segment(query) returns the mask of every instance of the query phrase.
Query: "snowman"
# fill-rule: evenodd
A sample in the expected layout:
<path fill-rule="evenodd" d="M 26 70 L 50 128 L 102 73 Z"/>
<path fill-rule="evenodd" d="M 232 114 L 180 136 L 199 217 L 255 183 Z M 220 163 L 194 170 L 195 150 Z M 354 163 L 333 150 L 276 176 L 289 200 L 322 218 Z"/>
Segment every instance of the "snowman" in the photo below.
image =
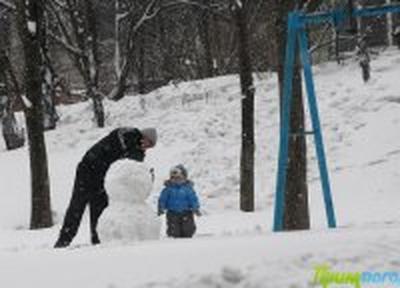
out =
<path fill-rule="evenodd" d="M 145 164 L 140 164 L 134 161 L 126 160 L 116 162 L 110 167 L 105 180 L 105 187 L 109 197 L 109 207 L 105 209 L 99 220 L 98 227 L 98 232 L 102 243 L 117 242 L 126 242 L 139 241 L 153 239 L 159 239 L 160 235 L 161 223 L 156 214 L 147 202 L 146 202 L 152 190 L 153 182 L 153 176 L 148 168 Z"/>

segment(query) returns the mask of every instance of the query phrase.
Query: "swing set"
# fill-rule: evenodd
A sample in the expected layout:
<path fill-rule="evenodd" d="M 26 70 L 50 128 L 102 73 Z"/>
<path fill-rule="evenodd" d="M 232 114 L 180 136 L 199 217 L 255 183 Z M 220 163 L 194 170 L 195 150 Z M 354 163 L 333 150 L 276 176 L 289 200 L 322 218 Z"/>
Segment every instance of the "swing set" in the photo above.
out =
<path fill-rule="evenodd" d="M 290 117 L 291 111 L 293 78 L 296 53 L 300 53 L 309 109 L 312 125 L 312 131 L 306 131 L 302 132 L 303 136 L 310 135 L 314 136 L 315 147 L 317 156 L 326 215 L 329 228 L 335 228 L 337 224 L 333 204 L 323 139 L 318 108 L 308 43 L 307 25 L 319 25 L 323 23 L 331 23 L 337 30 L 341 29 L 349 22 L 353 29 L 356 17 L 374 17 L 388 14 L 400 13 L 400 5 L 386 5 L 361 8 L 354 7 L 353 1 L 349 1 L 348 7 L 325 12 L 312 13 L 308 14 L 300 11 L 291 12 L 288 17 L 288 22 L 285 65 L 284 70 L 284 81 L 282 105 L 282 114 L 280 128 L 280 136 L 279 153 L 275 200 L 274 221 L 273 231 L 283 231 L 284 212 L 285 206 L 285 192 L 288 160 L 289 140 L 290 134 L 298 132 L 290 130 Z"/>

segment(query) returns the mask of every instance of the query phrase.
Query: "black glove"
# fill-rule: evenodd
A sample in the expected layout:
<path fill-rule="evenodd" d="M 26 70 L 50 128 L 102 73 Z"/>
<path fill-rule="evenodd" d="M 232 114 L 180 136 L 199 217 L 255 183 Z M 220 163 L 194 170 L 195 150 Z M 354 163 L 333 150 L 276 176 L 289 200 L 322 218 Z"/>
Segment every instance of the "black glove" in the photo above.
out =
<path fill-rule="evenodd" d="M 197 210 L 193 210 L 193 213 L 197 216 L 199 217 L 203 215 L 202 214 L 199 209 L 195 209 Z"/>

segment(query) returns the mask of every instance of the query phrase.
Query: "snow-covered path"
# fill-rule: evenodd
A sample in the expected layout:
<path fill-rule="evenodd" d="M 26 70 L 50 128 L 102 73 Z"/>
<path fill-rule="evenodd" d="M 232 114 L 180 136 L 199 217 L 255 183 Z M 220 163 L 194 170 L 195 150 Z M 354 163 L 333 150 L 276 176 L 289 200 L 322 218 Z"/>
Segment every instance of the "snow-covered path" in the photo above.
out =
<path fill-rule="evenodd" d="M 370 271 L 378 272 L 393 271 L 400 271 L 400 238 L 400 228 L 398 224 L 351 229 L 341 228 L 336 230 L 272 234 L 261 236 L 220 237 L 200 238 L 188 240 L 175 240 L 149 241 L 120 246 L 103 245 L 96 247 L 83 247 L 60 250 L 43 249 L 27 250 L 17 253 L 13 251 L 0 251 L 0 287 L 55 287 L 59 288 L 78 287 L 116 288 L 131 287 L 172 287 L 177 288 L 196 287 L 252 287 L 256 288 L 281 287 L 310 287 L 315 274 L 315 266 L 328 263 L 333 271 L 359 272 Z"/>

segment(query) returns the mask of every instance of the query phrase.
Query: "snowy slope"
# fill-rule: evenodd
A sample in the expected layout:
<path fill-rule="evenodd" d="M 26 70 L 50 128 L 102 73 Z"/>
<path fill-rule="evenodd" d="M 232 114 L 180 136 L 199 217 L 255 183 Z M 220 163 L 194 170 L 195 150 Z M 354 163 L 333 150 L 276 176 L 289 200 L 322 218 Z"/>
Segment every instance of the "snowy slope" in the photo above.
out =
<path fill-rule="evenodd" d="M 49 155 L 53 209 L 57 225 L 53 228 L 40 231 L 27 231 L 30 216 L 28 154 L 26 148 L 8 153 L 0 141 L 0 259 L 0 287 L 310 287 L 314 266 L 327 262 L 335 269 L 352 271 L 375 270 L 400 270 L 400 263 L 397 258 L 400 230 L 399 213 L 400 193 L 400 87 L 397 79 L 400 72 L 400 53 L 396 50 L 389 50 L 372 62 L 372 81 L 363 85 L 357 63 L 348 63 L 344 66 L 328 63 L 315 68 L 316 83 L 336 211 L 340 229 L 327 232 L 313 145 L 309 145 L 309 158 L 310 202 L 313 232 L 271 234 L 271 230 L 278 141 L 278 94 L 275 75 L 263 74 L 256 78 L 256 198 L 257 212 L 250 214 L 238 213 L 240 130 L 240 92 L 236 75 L 166 86 L 144 97 L 127 97 L 119 102 L 106 102 L 107 129 L 94 129 L 90 104 L 84 103 L 60 108 L 61 121 L 58 130 L 45 133 Z M 148 171 L 151 167 L 155 169 L 156 177 L 148 202 L 154 210 L 156 198 L 171 166 L 178 163 L 186 164 L 200 196 L 205 215 L 198 220 L 198 236 L 191 240 L 174 241 L 164 238 L 164 226 L 160 233 L 162 239 L 141 242 L 105 243 L 95 248 L 86 246 L 59 251 L 51 250 L 71 192 L 75 166 L 87 148 L 114 128 L 120 126 L 157 127 L 160 135 L 158 147 L 149 152 L 145 164 L 137 164 L 138 171 Z M 86 218 L 74 245 L 88 243 Z M 19 277 L 22 270 L 28 277 Z"/>

